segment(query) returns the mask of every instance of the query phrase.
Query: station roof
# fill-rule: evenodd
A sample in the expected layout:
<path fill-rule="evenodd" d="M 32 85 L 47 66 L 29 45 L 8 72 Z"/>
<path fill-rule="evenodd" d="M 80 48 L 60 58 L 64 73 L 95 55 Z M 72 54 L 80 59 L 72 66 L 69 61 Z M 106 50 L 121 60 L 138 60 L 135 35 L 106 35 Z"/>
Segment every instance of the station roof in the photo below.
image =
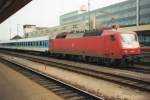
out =
<path fill-rule="evenodd" d="M 31 1 L 33 0 L 0 0 L 0 23 L 1 23 L 5 20 L 10 16 L 12 15 L 27 4 Z"/>

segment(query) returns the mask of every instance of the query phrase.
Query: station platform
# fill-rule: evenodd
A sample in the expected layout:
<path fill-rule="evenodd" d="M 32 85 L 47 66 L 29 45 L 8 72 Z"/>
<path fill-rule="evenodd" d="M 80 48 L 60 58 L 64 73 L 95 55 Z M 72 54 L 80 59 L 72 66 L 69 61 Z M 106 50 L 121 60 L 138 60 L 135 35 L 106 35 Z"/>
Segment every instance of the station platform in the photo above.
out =
<path fill-rule="evenodd" d="M 63 99 L 43 87 L 34 82 L 21 74 L 10 68 L 6 65 L 1 62 L 0 63 L 0 100 L 63 100 Z"/>

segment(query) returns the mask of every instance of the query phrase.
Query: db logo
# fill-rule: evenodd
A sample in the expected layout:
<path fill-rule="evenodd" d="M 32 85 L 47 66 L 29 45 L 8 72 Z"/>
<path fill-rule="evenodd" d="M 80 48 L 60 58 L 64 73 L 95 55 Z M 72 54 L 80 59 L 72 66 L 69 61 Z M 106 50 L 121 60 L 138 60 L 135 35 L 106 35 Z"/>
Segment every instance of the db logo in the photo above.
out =
<path fill-rule="evenodd" d="M 74 46 L 74 44 L 72 44 L 72 49 Z"/>

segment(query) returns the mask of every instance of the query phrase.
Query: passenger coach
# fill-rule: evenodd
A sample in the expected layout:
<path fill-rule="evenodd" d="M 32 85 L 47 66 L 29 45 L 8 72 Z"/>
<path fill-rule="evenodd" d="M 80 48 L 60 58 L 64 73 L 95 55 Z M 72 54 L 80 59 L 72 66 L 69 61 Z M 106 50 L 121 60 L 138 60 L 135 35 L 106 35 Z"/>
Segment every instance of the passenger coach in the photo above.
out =
<path fill-rule="evenodd" d="M 29 38 L 22 39 L 12 40 L 0 42 L 0 48 L 9 49 L 24 50 L 36 51 L 43 52 L 48 51 L 49 43 L 49 36 L 45 36 L 43 37 Z"/>

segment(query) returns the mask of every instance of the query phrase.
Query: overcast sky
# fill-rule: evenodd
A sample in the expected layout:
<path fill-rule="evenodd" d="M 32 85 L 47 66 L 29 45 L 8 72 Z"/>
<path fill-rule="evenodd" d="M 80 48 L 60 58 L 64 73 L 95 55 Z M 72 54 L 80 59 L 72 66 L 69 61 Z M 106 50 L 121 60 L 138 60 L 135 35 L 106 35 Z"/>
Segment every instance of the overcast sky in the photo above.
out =
<path fill-rule="evenodd" d="M 10 29 L 12 33 L 12 37 L 16 35 L 17 33 L 17 25 L 18 27 L 20 36 L 21 35 L 23 34 L 22 29 L 22 25 L 27 24 L 33 24 L 39 26 L 43 26 L 49 27 L 59 25 L 59 16 L 68 12 L 74 11 L 75 10 L 79 10 L 79 9 L 81 5 L 86 5 L 87 7 L 87 1 L 89 0 L 32 0 L 32 2 L 31 2 L 24 7 L 1 24 L 0 25 L 0 40 L 7 39 L 11 38 L 10 37 L 9 32 L 10 34 Z M 91 2 L 91 9 L 95 9 L 100 8 L 116 3 L 121 2 L 126 0 L 90 0 Z"/>

